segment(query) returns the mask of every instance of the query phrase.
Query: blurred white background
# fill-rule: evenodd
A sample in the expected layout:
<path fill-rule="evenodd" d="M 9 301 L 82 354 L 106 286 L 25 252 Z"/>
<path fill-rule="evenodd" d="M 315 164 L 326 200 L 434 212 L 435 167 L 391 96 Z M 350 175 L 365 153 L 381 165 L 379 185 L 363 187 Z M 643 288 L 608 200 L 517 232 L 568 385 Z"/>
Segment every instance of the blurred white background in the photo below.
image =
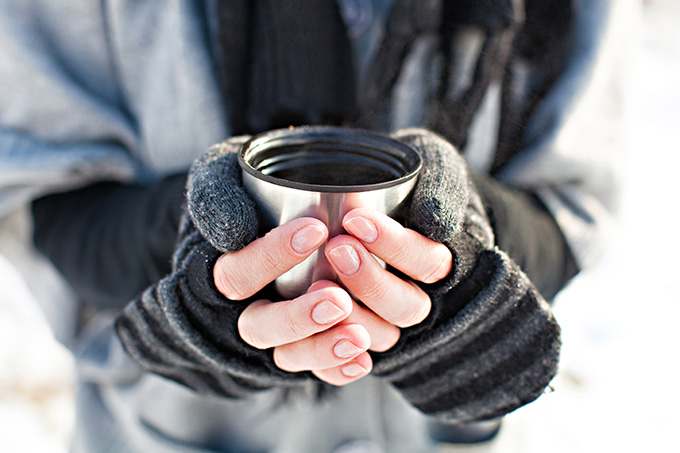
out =
<path fill-rule="evenodd" d="M 595 269 L 578 277 L 559 297 L 554 310 L 563 330 L 564 346 L 560 372 L 552 385 L 554 391 L 507 417 L 499 439 L 491 445 L 450 451 L 535 453 L 635 451 L 656 452 L 680 451 L 676 431 L 680 425 L 680 393 L 675 389 L 678 366 L 678 323 L 680 319 L 680 244 L 676 237 L 679 222 L 680 106 L 680 3 L 676 0 L 648 0 L 641 12 L 641 28 L 630 32 L 639 35 L 632 78 L 629 178 L 623 204 L 623 223 L 603 261 Z M 7 453 L 23 452 L 66 453 L 73 422 L 72 362 L 68 352 L 55 341 L 23 281 L 5 257 L 0 254 L 0 451 Z"/>

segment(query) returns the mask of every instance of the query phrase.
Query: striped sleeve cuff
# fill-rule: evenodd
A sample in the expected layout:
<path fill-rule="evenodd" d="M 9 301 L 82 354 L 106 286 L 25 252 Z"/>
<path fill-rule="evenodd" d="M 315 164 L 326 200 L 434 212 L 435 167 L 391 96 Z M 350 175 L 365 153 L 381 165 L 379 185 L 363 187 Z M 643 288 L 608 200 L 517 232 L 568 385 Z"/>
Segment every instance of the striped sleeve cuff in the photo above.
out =
<path fill-rule="evenodd" d="M 234 398 L 243 398 L 255 392 L 277 386 L 295 386 L 312 378 L 306 373 L 288 373 L 276 367 L 269 350 L 258 350 L 246 344 L 239 336 L 236 327 L 238 318 L 248 302 L 227 301 L 216 289 L 212 280 L 212 267 L 219 253 L 204 241 L 198 246 L 191 236 L 200 234 L 195 230 L 185 238 L 184 243 L 194 245 L 188 253 L 176 258 L 177 270 L 146 291 L 126 307 L 115 323 L 117 333 L 126 351 L 142 368 L 183 384 L 201 393 L 212 394 Z"/>
<path fill-rule="evenodd" d="M 518 267 L 506 254 L 496 248 L 482 253 L 471 272 L 444 296 L 433 299 L 433 312 L 423 328 L 405 329 L 399 345 L 386 353 L 375 355 L 374 373 L 391 381 L 411 403 L 422 411 L 443 420 L 455 422 L 489 419 L 506 414 L 538 398 L 556 374 L 560 348 L 560 329 L 545 301 Z M 446 305 L 463 306 L 452 316 Z"/>

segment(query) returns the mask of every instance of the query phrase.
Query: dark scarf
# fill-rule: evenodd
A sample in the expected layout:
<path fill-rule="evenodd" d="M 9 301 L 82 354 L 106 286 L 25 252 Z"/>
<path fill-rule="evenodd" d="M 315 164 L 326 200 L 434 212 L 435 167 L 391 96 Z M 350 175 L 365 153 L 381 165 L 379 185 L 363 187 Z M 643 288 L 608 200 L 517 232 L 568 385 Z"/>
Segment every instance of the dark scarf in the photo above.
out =
<path fill-rule="evenodd" d="M 350 43 L 336 0 L 230 0 L 219 2 L 220 40 L 225 97 L 234 134 L 255 133 L 274 128 L 305 124 L 329 124 L 355 126 L 384 131 L 389 129 L 388 119 L 394 92 L 405 63 L 418 38 L 427 35 L 436 37 L 438 44 L 439 73 L 433 79 L 422 126 L 442 134 L 461 150 L 465 146 L 471 121 L 492 81 L 502 81 L 503 89 L 498 149 L 492 170 L 499 168 L 520 150 L 522 127 L 540 98 L 554 82 L 562 69 L 567 45 L 573 0 L 396 0 L 390 13 L 382 43 L 368 73 L 366 82 L 359 93 L 355 80 Z M 470 27 L 484 31 L 484 40 L 473 65 L 463 65 L 455 43 L 460 31 Z M 525 71 L 528 66 L 533 72 L 529 79 L 516 77 L 516 72 Z M 520 60 L 526 63 L 521 69 L 512 62 Z M 460 87 L 460 80 L 466 80 L 467 84 Z"/>
<path fill-rule="evenodd" d="M 335 0 L 228 0 L 220 2 L 219 19 L 226 94 L 231 111 L 230 116 L 235 134 L 254 133 L 289 125 L 312 124 L 344 124 L 354 117 L 354 76 L 351 47 L 339 9 Z"/>

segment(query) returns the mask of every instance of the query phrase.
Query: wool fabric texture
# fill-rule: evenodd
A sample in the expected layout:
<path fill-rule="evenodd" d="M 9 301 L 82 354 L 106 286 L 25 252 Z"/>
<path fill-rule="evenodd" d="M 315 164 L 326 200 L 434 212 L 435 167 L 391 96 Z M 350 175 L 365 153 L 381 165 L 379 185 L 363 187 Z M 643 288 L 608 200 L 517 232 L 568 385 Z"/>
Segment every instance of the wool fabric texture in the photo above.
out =
<path fill-rule="evenodd" d="M 234 132 L 238 134 L 252 134 L 293 125 L 312 124 L 344 124 L 355 116 L 354 72 L 350 42 L 336 1 L 330 0 L 233 0 L 219 3 L 218 13 L 222 67 L 225 79 L 224 87 L 226 99 L 233 100 L 230 116 Z"/>
<path fill-rule="evenodd" d="M 30 207 L 33 217 L 33 238 L 36 248 L 51 260 L 83 302 L 98 309 L 120 309 L 144 289 L 171 271 L 171 257 L 176 245 L 177 233 L 185 202 L 186 173 L 166 177 L 151 185 L 126 184 L 110 181 L 91 185 L 68 192 L 52 194 L 35 200 Z"/>
<path fill-rule="evenodd" d="M 240 338 L 237 329 L 237 319 L 253 298 L 243 301 L 230 301 L 220 294 L 213 282 L 212 271 L 215 262 L 221 253 L 212 246 L 194 226 L 190 217 L 185 214 L 180 230 L 179 241 L 173 261 L 173 272 L 157 284 L 152 286 L 128 305 L 116 320 L 115 328 L 126 350 L 144 369 L 181 383 L 201 393 L 234 398 L 243 398 L 255 391 L 278 386 L 288 386 L 311 379 L 307 373 L 288 373 L 276 367 L 270 350 L 259 350 L 248 345 Z M 259 293 L 257 297 L 272 297 L 265 293 Z"/>
<path fill-rule="evenodd" d="M 187 185 L 187 195 L 188 211 L 194 224 L 213 247 L 222 252 L 230 252 L 238 250 L 254 240 L 258 231 L 258 214 L 256 205 L 246 194 L 241 183 L 241 170 L 237 160 L 239 150 L 249 137 L 242 136 L 229 139 L 213 146 L 192 165 Z"/>
<path fill-rule="evenodd" d="M 424 157 L 424 172 L 415 189 L 410 216 L 411 226 L 425 235 L 448 245 L 456 261 L 450 276 L 435 284 L 421 285 L 432 299 L 432 311 L 423 323 L 403 330 L 397 345 L 385 353 L 374 353 L 374 374 L 388 379 L 416 407 L 443 420 L 458 422 L 491 418 L 507 413 L 538 397 L 555 374 L 559 355 L 559 329 L 547 304 L 515 263 L 494 245 L 492 230 L 463 160 L 454 147 L 442 138 L 424 130 L 412 129 L 395 133 L 394 137 L 416 147 Z M 276 295 L 266 290 L 245 301 L 229 301 L 217 291 L 212 280 L 212 267 L 220 252 L 201 232 L 206 231 L 225 248 L 238 244 L 224 236 L 228 231 L 217 228 L 221 222 L 197 212 L 184 217 L 171 274 L 128 305 L 115 325 L 126 350 L 146 369 L 180 382 L 198 391 L 238 398 L 258 390 L 279 386 L 291 386 L 317 379 L 310 373 L 288 373 L 276 368 L 270 350 L 262 351 L 249 346 L 238 336 L 237 319 L 250 301 L 263 298 L 277 300 Z M 210 149 L 189 177 L 189 212 L 200 208 L 209 213 L 250 205 L 244 192 L 234 191 L 224 198 L 224 186 L 233 182 L 232 167 L 223 163 L 242 139 Z M 208 174 L 220 180 L 219 172 L 227 169 L 223 179 L 197 188 L 191 185 L 204 182 L 197 174 Z M 231 222 L 229 228 L 235 237 L 242 238 L 247 234 L 234 230 L 239 224 Z M 201 194 L 199 203 L 190 194 Z M 210 219 L 207 225 L 201 225 L 202 219 Z"/>
<path fill-rule="evenodd" d="M 559 326 L 553 316 L 548 304 L 516 263 L 495 245 L 493 230 L 463 158 L 451 144 L 435 134 L 424 130 L 410 129 L 392 135 L 414 147 L 422 154 L 424 162 L 423 173 L 415 189 L 410 218 L 410 226 L 429 238 L 447 245 L 454 257 L 454 267 L 450 275 L 438 283 L 420 286 L 431 296 L 432 310 L 427 319 L 419 325 L 404 329 L 397 345 L 385 353 L 374 354 L 374 373 L 390 380 L 414 406 L 445 421 L 460 422 L 498 417 L 538 398 L 556 374 L 561 343 Z"/>

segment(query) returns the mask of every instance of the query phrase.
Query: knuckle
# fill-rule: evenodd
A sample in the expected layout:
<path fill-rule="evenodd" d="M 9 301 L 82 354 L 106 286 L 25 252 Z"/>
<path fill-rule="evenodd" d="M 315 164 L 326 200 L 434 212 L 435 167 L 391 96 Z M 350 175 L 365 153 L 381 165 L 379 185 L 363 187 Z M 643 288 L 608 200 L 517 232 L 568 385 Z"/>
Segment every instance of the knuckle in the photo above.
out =
<path fill-rule="evenodd" d="M 285 353 L 285 349 L 280 347 L 276 347 L 273 352 L 273 360 L 275 365 L 280 369 L 286 371 L 292 372 L 297 371 L 292 367 L 290 362 L 288 358 L 288 354 Z"/>
<path fill-rule="evenodd" d="M 286 271 L 288 267 L 285 259 L 283 255 L 272 248 L 267 248 L 261 251 L 260 258 L 260 265 L 266 269 L 275 271 L 277 274 Z"/>
<path fill-rule="evenodd" d="M 283 331 L 283 336 L 290 341 L 297 341 L 305 338 L 309 335 L 306 331 L 305 326 L 301 323 L 299 318 L 289 311 L 285 311 L 282 317 L 282 321 L 280 325 Z"/>
<path fill-rule="evenodd" d="M 387 279 L 383 277 L 375 280 L 373 284 L 365 289 L 359 296 L 360 299 L 369 305 L 372 305 L 376 307 L 380 306 L 380 316 L 390 323 L 397 326 L 402 327 L 408 326 L 412 319 L 411 307 L 404 304 L 403 302 L 398 304 L 386 304 L 385 301 L 389 301 L 394 299 L 394 295 L 391 294 Z M 397 309 L 400 305 L 404 308 Z"/>
<path fill-rule="evenodd" d="M 260 333 L 257 328 L 253 328 L 253 324 L 249 321 L 249 317 L 244 313 L 239 317 L 237 325 L 239 334 L 244 342 L 257 349 L 266 349 L 270 347 Z"/>
<path fill-rule="evenodd" d="M 325 344 L 325 342 L 319 341 L 314 343 L 316 344 L 311 349 L 309 359 L 309 365 L 310 369 L 325 369 L 333 366 L 338 364 L 332 358 L 333 354 L 330 351 L 329 345 Z"/>
<path fill-rule="evenodd" d="M 326 383 L 327 384 L 334 385 L 332 381 L 327 375 L 327 371 L 325 370 L 313 370 L 312 373 L 321 381 Z"/>
<path fill-rule="evenodd" d="M 417 314 L 412 310 L 405 310 L 397 314 L 393 320 L 394 325 L 399 326 L 397 327 L 404 328 L 409 327 L 417 324 Z"/>
<path fill-rule="evenodd" d="M 362 300 L 366 302 L 378 302 L 385 299 L 388 294 L 388 285 L 387 278 L 381 272 L 380 276 L 370 280 L 370 284 L 367 284 L 362 288 L 356 290 L 357 296 Z"/>
<path fill-rule="evenodd" d="M 290 344 L 279 346 L 274 348 L 273 359 L 276 366 L 284 371 L 293 372 L 298 372 L 307 370 L 322 369 L 328 368 L 329 366 L 326 352 L 323 347 L 318 342 L 310 347 L 300 348 L 304 345 L 296 345 Z"/>
<path fill-rule="evenodd" d="M 334 369 L 328 370 L 314 370 L 313 373 L 317 378 L 326 383 L 335 386 L 343 386 L 351 382 L 350 380 L 339 378 L 337 375 L 338 371 Z"/>
<path fill-rule="evenodd" d="M 441 258 L 430 261 L 430 265 L 425 271 L 421 281 L 428 284 L 434 283 L 444 278 L 449 272 L 451 265 L 451 259 Z"/>
<path fill-rule="evenodd" d="M 401 328 L 411 327 L 420 323 L 429 315 L 431 308 L 431 302 L 428 296 L 424 294 L 424 297 L 414 297 L 415 303 L 406 305 L 406 310 L 404 310 L 398 315 L 394 321 L 395 325 Z M 415 289 L 419 290 L 414 284 Z"/>
<path fill-rule="evenodd" d="M 251 295 L 247 279 L 239 277 L 236 272 L 227 272 L 222 265 L 214 271 L 214 282 L 217 290 L 230 300 L 241 300 Z"/>
<path fill-rule="evenodd" d="M 393 328 L 385 329 L 378 338 L 372 338 L 371 347 L 370 349 L 376 352 L 383 352 L 387 351 L 393 347 L 398 341 L 400 337 L 401 333 L 399 329 L 394 326 L 389 326 Z"/>
<path fill-rule="evenodd" d="M 404 240 L 400 240 L 391 245 L 385 257 L 387 261 L 403 261 L 409 259 L 410 255 L 410 241 Z"/>

